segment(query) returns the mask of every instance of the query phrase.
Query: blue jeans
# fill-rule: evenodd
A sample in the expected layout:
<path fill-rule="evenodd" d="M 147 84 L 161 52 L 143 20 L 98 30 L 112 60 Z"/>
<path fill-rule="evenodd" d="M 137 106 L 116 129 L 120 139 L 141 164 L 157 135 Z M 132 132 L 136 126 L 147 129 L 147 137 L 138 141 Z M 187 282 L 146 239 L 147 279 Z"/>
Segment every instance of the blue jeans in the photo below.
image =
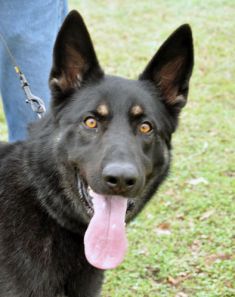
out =
<path fill-rule="evenodd" d="M 4 37 L 17 62 L 17 64 L 25 75 L 29 82 L 33 94 L 43 99 L 48 110 L 50 95 L 48 84 L 48 79 L 52 61 L 52 50 L 55 39 L 60 26 L 68 10 L 66 0 L 42 0 L 38 1 L 26 0 L 14 0 L 8 1 L 4 0 L 0 0 L 0 32 Z M 25 139 L 27 135 L 27 127 L 28 123 L 36 120 L 37 116 L 31 109 L 30 105 L 25 103 L 25 97 L 18 78 L 1 41 L 0 42 L 0 87 L 4 110 L 8 127 L 9 141 L 13 141 Z"/>

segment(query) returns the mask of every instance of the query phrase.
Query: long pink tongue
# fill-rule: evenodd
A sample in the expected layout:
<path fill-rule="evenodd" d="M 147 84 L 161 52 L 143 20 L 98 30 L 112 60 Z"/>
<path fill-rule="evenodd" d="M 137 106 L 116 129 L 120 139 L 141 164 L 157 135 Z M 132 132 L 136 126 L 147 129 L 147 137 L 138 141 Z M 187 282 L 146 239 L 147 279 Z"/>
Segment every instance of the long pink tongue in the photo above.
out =
<path fill-rule="evenodd" d="M 105 197 L 92 191 L 90 193 L 93 199 L 92 201 L 94 206 L 94 214 L 90 222 L 84 238 L 85 250 L 85 254 L 87 259 L 90 264 L 100 269 L 111 269 L 116 267 L 123 261 L 125 253 L 127 249 L 127 241 L 125 231 L 125 218 L 127 206 L 127 199 L 119 196 L 113 196 Z"/>

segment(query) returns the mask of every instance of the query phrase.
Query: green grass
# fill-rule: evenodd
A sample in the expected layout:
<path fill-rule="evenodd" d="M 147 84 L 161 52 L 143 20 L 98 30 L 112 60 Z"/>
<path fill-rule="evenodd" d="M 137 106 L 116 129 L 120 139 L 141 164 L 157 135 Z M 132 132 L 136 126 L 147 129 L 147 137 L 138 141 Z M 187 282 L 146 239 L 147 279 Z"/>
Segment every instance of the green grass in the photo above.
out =
<path fill-rule="evenodd" d="M 121 75 L 133 78 L 137 77 L 156 50 L 172 31 L 183 23 L 191 23 L 195 45 L 195 64 L 188 104 L 183 111 L 180 126 L 174 138 L 174 160 L 170 177 L 142 213 L 128 226 L 129 248 L 128 254 L 122 265 L 117 269 L 107 272 L 102 297 L 177 297 L 235 297 L 235 244 L 234 240 L 235 212 L 235 151 L 235 85 L 234 81 L 235 73 L 234 43 L 235 29 L 235 1 L 223 0 L 185 1 L 181 0 L 115 1 L 78 1 L 72 0 L 69 7 L 78 9 L 84 17 L 92 36 L 101 64 L 108 73 Z M 5 138 L 6 132 L 5 125 L 1 122 L 0 131 Z M 193 180 L 203 178 L 201 183 L 194 185 Z"/>

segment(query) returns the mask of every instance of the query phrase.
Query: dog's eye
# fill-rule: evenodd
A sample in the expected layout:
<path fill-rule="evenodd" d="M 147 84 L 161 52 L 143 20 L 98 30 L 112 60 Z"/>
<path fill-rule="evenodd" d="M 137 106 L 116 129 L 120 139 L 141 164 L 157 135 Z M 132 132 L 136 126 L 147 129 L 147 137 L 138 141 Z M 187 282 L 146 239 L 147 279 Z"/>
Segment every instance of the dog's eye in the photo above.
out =
<path fill-rule="evenodd" d="M 85 126 L 92 129 L 97 127 L 97 120 L 94 118 L 90 116 L 88 117 L 84 120 L 84 124 L 87 125 Z"/>
<path fill-rule="evenodd" d="M 142 134 L 146 134 L 152 131 L 153 127 L 152 126 L 149 122 L 143 122 L 141 125 L 140 123 L 139 130 Z"/>

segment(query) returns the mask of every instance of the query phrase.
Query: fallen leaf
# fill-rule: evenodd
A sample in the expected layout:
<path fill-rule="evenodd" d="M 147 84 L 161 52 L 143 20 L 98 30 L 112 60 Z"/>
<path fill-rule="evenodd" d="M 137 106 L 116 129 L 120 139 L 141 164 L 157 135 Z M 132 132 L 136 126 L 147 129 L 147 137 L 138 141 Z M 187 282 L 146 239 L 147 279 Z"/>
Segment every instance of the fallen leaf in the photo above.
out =
<path fill-rule="evenodd" d="M 188 181 L 188 184 L 193 185 L 204 184 L 208 184 L 208 182 L 205 178 L 201 177 L 193 179 L 192 179 Z"/>
<path fill-rule="evenodd" d="M 168 283 L 169 283 L 175 286 L 178 284 L 178 280 L 170 276 L 167 278 Z"/>
<path fill-rule="evenodd" d="M 175 191 L 172 189 L 168 189 L 165 193 L 165 195 L 174 197 L 175 195 Z"/>
<path fill-rule="evenodd" d="M 166 222 L 162 222 L 164 223 L 159 224 L 156 229 L 156 233 L 159 235 L 169 235 L 171 234 L 170 225 L 170 224 Z"/>
<path fill-rule="evenodd" d="M 202 215 L 200 218 L 200 221 L 202 221 L 206 220 L 212 216 L 215 212 L 216 211 L 212 209 L 212 210 L 207 211 L 203 214 Z"/>
<path fill-rule="evenodd" d="M 233 283 L 229 281 L 225 281 L 224 283 L 226 287 L 230 288 L 234 288 L 234 284 Z"/>
<path fill-rule="evenodd" d="M 234 255 L 228 254 L 213 254 L 208 256 L 207 256 L 205 261 L 207 264 L 211 264 L 217 261 L 229 260 L 229 259 L 233 258 Z"/>
<path fill-rule="evenodd" d="M 167 279 L 169 284 L 170 283 L 172 285 L 176 286 L 178 285 L 189 278 L 190 278 L 190 274 L 186 273 L 181 273 L 181 275 L 175 278 L 174 278 L 171 276 L 170 275 Z"/>
<path fill-rule="evenodd" d="M 165 204 L 165 206 L 171 206 L 172 202 L 170 201 L 166 201 Z"/>
<path fill-rule="evenodd" d="M 175 297 L 188 297 L 188 295 L 187 294 L 183 292 L 180 292 L 176 294 Z"/>
<path fill-rule="evenodd" d="M 202 243 L 201 242 L 200 240 L 195 239 L 191 245 L 190 247 L 192 254 L 196 255 L 197 254 L 200 252 Z"/>
<path fill-rule="evenodd" d="M 222 174 L 229 177 L 235 177 L 235 171 L 226 171 Z"/>
<path fill-rule="evenodd" d="M 159 228 L 163 230 L 167 230 L 168 229 L 169 231 L 170 227 L 170 224 L 166 222 L 164 222 L 160 224 L 159 223 L 158 228 Z"/>
<path fill-rule="evenodd" d="M 147 256 L 148 254 L 147 248 L 146 250 L 145 248 L 143 249 L 137 250 L 136 253 L 138 255 L 143 255 Z"/>
<path fill-rule="evenodd" d="M 185 219 L 185 215 L 180 213 L 176 215 L 176 219 L 184 221 L 183 220 Z"/>
<path fill-rule="evenodd" d="M 208 239 L 209 238 L 208 235 L 205 234 L 201 234 L 200 237 L 202 239 Z"/>

